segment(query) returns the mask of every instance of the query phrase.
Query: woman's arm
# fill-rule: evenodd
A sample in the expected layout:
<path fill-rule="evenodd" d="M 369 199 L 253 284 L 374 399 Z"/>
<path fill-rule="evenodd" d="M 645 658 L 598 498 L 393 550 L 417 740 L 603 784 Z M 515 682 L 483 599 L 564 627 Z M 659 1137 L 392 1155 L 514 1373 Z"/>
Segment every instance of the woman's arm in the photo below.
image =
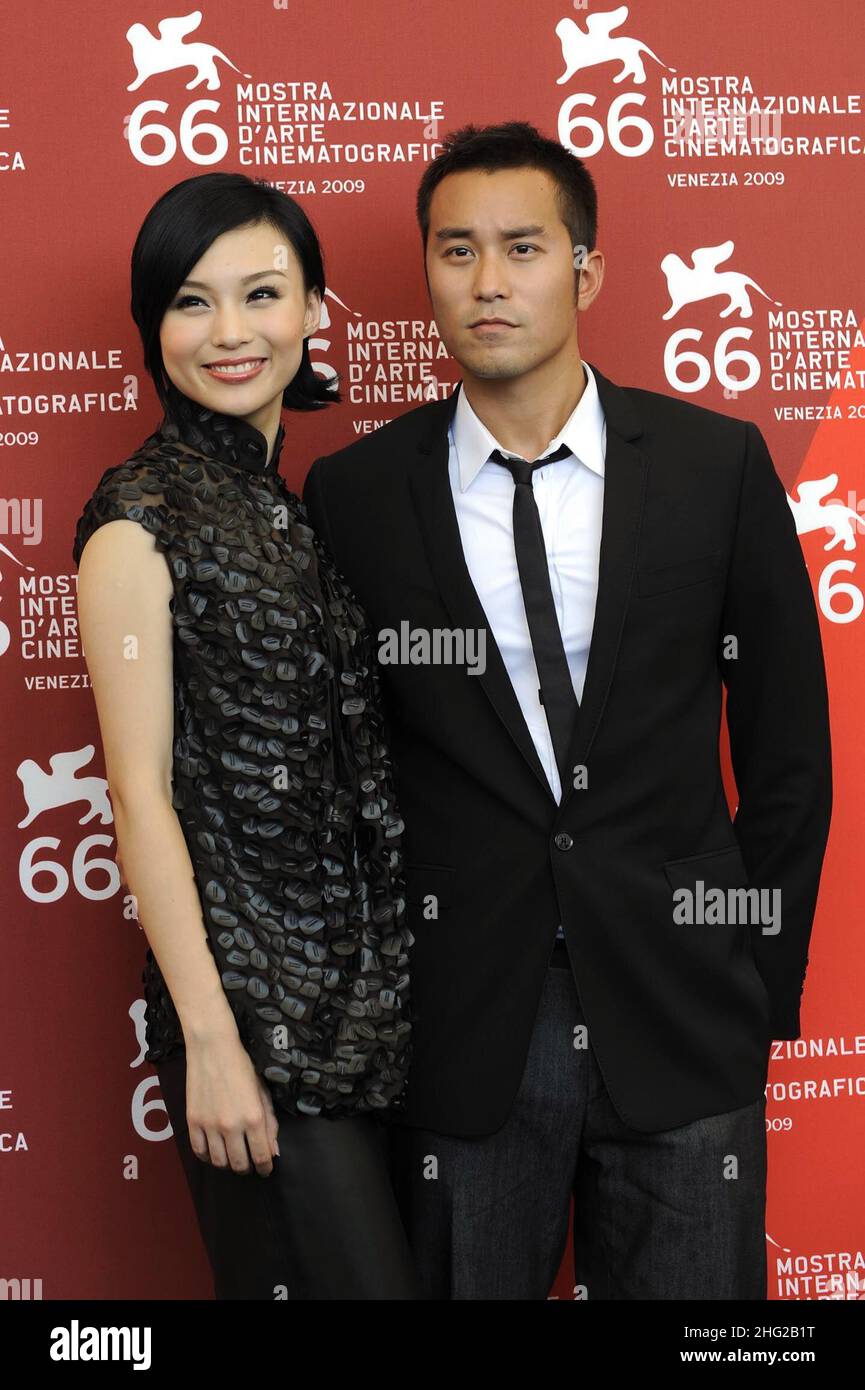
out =
<path fill-rule="evenodd" d="M 139 918 L 180 1018 L 187 1054 L 187 1101 L 190 1141 L 198 1156 L 239 1171 L 249 1171 L 245 1137 L 258 1172 L 270 1173 L 277 1129 L 269 1091 L 257 1075 L 242 1043 L 206 937 L 199 894 L 185 838 L 172 801 L 172 759 L 174 724 L 172 620 L 169 604 L 173 591 L 170 571 L 151 534 L 132 519 L 106 522 L 86 542 L 79 565 L 78 600 L 79 628 L 94 692 L 124 878 L 136 898 Z"/>

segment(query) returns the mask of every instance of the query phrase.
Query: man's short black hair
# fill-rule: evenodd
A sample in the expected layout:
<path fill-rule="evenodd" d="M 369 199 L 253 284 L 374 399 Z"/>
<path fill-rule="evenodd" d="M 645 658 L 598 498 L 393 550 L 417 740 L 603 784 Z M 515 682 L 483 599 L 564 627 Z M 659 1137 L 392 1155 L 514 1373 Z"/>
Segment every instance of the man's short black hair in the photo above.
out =
<path fill-rule="evenodd" d="M 572 246 L 585 248 L 586 253 L 595 249 L 597 232 L 597 194 L 593 178 L 584 162 L 558 142 L 543 136 L 534 126 L 525 122 L 515 121 L 481 127 L 466 125 L 444 137 L 442 151 L 426 168 L 418 188 L 416 210 L 425 258 L 429 231 L 429 212 L 433 191 L 447 175 L 468 170 L 485 170 L 489 172 L 512 168 L 529 167 L 544 170 L 554 182 L 561 219 L 569 231 Z"/>

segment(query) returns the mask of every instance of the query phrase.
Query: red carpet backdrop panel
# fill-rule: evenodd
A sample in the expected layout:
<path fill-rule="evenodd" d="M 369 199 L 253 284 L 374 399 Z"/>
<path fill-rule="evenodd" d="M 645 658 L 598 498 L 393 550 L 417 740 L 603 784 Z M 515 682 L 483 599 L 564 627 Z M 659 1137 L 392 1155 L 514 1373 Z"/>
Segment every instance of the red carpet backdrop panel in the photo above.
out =
<path fill-rule="evenodd" d="M 140 221 L 162 191 L 192 174 L 225 169 L 264 179 L 300 201 L 324 244 L 328 289 L 311 359 L 320 375 L 340 374 L 344 403 L 321 414 L 288 414 L 281 469 L 298 493 L 312 460 L 451 390 L 461 374 L 439 338 L 426 292 L 414 201 L 419 178 L 447 131 L 464 124 L 526 119 L 588 161 L 600 193 L 599 246 L 607 257 L 604 291 L 580 323 L 580 352 L 616 381 L 659 391 L 759 424 L 788 494 L 820 614 L 832 706 L 835 806 L 812 939 L 799 1039 L 774 1042 L 767 1083 L 769 1298 L 784 1300 L 855 1299 L 865 1296 L 865 1194 L 861 1181 L 865 1084 L 861 826 L 865 755 L 860 725 L 865 692 L 865 353 L 862 336 L 863 151 L 861 8 L 856 0 L 696 6 L 684 0 L 577 6 L 558 0 L 437 0 L 418 8 L 394 0 L 207 3 L 184 16 L 146 0 L 6 5 L 0 23 L 0 175 L 3 241 L 0 307 L 0 626 L 3 968 L 0 972 L 0 1276 L 13 1298 L 207 1298 L 208 1273 L 154 1070 L 143 1060 L 142 931 L 115 862 L 117 848 L 95 708 L 77 629 L 72 539 L 80 508 L 105 469 L 125 459 L 157 425 L 161 414 L 129 312 L 129 255 Z M 570 1248 L 549 1296 L 575 1298 Z M 726 789 L 732 813 L 738 799 L 722 734 Z"/>

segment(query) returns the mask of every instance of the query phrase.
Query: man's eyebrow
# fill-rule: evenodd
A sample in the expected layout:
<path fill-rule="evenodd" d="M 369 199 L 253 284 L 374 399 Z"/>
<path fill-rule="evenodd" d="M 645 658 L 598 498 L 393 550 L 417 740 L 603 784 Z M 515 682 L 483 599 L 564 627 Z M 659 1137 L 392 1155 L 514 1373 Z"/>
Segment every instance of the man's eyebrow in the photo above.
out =
<path fill-rule="evenodd" d="M 271 275 L 280 275 L 284 277 L 284 272 L 273 269 L 253 273 L 241 279 L 241 284 L 246 284 L 258 279 Z M 181 283 L 184 286 L 189 286 L 206 290 L 210 288 L 205 282 L 188 279 Z"/>
<path fill-rule="evenodd" d="M 510 240 L 527 236 L 541 236 L 546 235 L 546 228 L 539 224 L 526 224 L 526 225 L 501 231 L 499 235 L 501 240 Z M 474 234 L 474 229 L 465 227 L 456 227 L 452 226 L 438 229 L 434 234 L 436 241 L 443 241 L 453 239 L 471 239 Z"/>

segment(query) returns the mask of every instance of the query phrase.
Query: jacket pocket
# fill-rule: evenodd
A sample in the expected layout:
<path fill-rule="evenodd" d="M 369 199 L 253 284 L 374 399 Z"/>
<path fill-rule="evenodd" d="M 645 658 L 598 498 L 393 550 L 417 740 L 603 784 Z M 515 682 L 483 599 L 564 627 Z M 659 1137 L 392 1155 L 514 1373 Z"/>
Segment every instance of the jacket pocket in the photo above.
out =
<path fill-rule="evenodd" d="M 719 550 L 685 560 L 662 566 L 637 571 L 636 580 L 638 593 L 642 596 L 654 595 L 720 578 L 722 573 L 721 566 L 723 552 Z"/>
<path fill-rule="evenodd" d="M 700 879 L 709 887 L 749 887 L 749 880 L 747 870 L 739 846 L 732 846 L 720 850 L 710 851 L 665 862 L 663 866 L 670 885 L 675 889 L 684 887 L 691 888 Z"/>
<path fill-rule="evenodd" d="M 697 880 L 702 880 L 706 889 L 749 889 L 751 885 L 742 854 L 738 845 L 665 862 L 663 867 L 671 888 L 694 890 Z M 751 921 L 751 902 L 743 906 L 744 918 L 740 918 L 738 902 L 734 910 L 734 919 L 725 923 L 734 930 L 732 935 L 722 932 L 722 938 L 733 940 L 738 939 L 747 959 L 752 988 L 758 997 L 768 1032 L 770 1009 L 768 989 L 760 973 L 754 950 L 754 934 L 760 927 Z M 710 928 L 713 939 L 719 928 L 716 923 Z"/>
<path fill-rule="evenodd" d="M 437 915 L 450 905 L 452 894 L 455 869 L 451 866 L 424 864 L 407 864 L 405 865 L 406 901 L 411 906 L 424 908 L 431 906 L 429 899 L 434 897 Z"/>

